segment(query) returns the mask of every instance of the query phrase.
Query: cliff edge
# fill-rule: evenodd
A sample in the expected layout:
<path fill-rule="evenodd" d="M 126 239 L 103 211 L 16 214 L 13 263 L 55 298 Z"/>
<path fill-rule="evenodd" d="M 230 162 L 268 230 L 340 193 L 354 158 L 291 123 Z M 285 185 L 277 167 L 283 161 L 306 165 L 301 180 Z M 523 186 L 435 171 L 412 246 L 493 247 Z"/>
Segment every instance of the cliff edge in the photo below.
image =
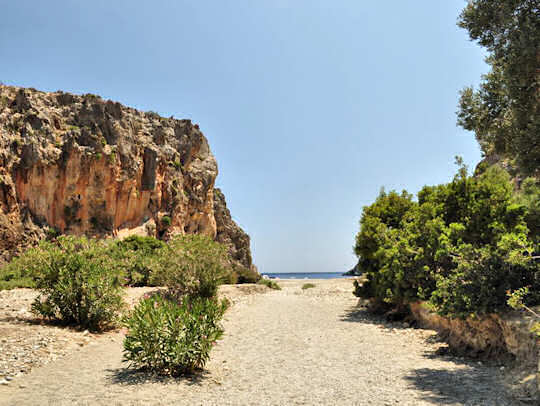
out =
<path fill-rule="evenodd" d="M 150 235 L 165 239 L 177 233 L 202 233 L 228 245 L 233 258 L 248 269 L 252 267 L 249 238 L 232 220 L 222 193 L 214 189 L 218 168 L 207 141 L 197 125 L 188 120 L 161 117 L 154 112 L 142 112 L 90 94 L 80 96 L 62 92 L 47 93 L 31 89 L 0 85 L 0 263 L 51 233 L 82 234 L 102 237 L 107 236 Z"/>

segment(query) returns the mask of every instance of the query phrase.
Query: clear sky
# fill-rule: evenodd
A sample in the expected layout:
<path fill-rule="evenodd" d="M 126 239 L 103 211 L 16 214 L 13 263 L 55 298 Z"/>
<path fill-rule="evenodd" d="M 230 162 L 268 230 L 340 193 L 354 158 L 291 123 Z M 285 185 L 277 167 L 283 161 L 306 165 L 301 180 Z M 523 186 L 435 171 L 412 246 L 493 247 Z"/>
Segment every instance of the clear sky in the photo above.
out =
<path fill-rule="evenodd" d="M 480 47 L 468 41 L 467 33 L 455 25 L 465 0 L 360 1 L 356 0 L 238 0 L 146 1 L 124 0 L 60 1 L 0 0 L 0 80 L 6 84 L 38 88 L 46 91 L 63 90 L 78 93 L 94 93 L 133 107 L 197 121 L 208 139 L 221 171 L 216 184 L 223 189 L 234 219 L 251 235 L 254 260 L 261 272 L 327 272 L 348 270 L 356 263 L 352 248 L 362 208 L 374 200 L 381 187 L 416 192 L 424 185 L 449 181 L 455 171 L 452 158 L 459 153 L 471 167 L 479 161 L 480 153 L 473 136 L 455 126 L 458 91 L 465 85 L 476 84 L 487 70 Z"/>

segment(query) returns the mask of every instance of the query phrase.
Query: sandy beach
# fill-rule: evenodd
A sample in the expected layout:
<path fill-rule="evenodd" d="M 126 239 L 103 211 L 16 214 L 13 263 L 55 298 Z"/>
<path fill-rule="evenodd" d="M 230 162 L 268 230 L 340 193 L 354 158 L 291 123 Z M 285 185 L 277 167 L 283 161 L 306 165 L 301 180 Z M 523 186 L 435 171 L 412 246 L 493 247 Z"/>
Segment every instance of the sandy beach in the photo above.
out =
<path fill-rule="evenodd" d="M 499 367 L 436 353 L 443 344 L 437 341 L 434 331 L 410 328 L 401 323 L 388 323 L 367 313 L 352 294 L 352 282 L 348 279 L 309 280 L 317 286 L 306 290 L 300 289 L 307 280 L 278 280 L 283 290 L 273 291 L 259 285 L 221 286 L 221 294 L 235 302 L 224 318 L 225 335 L 214 350 L 204 372 L 198 376 L 178 379 L 157 377 L 130 370 L 122 360 L 122 331 L 97 335 L 69 332 L 79 338 L 77 345 L 67 346 L 63 355 L 33 368 L 29 372 L 0 387 L 0 405 L 293 405 L 517 405 L 505 392 L 500 383 L 502 376 Z M 1 328 L 15 322 L 3 317 Z M 47 326 L 23 325 L 24 328 L 52 328 Z"/>

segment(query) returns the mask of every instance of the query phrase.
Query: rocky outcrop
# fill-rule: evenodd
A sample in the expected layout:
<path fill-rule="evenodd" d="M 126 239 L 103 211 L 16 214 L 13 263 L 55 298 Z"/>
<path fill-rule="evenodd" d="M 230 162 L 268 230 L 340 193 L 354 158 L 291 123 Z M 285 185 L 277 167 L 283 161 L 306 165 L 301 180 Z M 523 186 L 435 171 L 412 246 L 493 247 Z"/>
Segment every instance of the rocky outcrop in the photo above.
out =
<path fill-rule="evenodd" d="M 233 221 L 229 210 L 226 204 L 225 197 L 219 188 L 214 189 L 214 211 L 217 228 L 216 241 L 229 246 L 231 257 L 240 264 L 249 269 L 256 269 L 252 262 L 250 247 L 250 237 Z"/>
<path fill-rule="evenodd" d="M 203 233 L 229 244 L 232 254 L 250 265 L 249 238 L 238 239 L 238 229 L 227 238 L 232 220 L 228 211 L 220 210 L 216 217 L 215 210 L 224 201 L 220 192 L 219 204 L 214 204 L 214 182 L 219 170 L 206 139 L 197 125 L 188 120 L 166 119 L 153 112 L 142 112 L 91 94 L 80 96 L 62 92 L 46 93 L 35 90 L 0 85 L 0 258 L 5 260 L 22 248 L 46 236 L 48 232 L 92 235 L 97 236 L 143 234 L 166 238 L 175 233 Z"/>
<path fill-rule="evenodd" d="M 360 263 L 360 259 L 355 266 L 348 271 L 344 273 L 343 272 L 343 276 L 360 276 L 362 273 Z"/>

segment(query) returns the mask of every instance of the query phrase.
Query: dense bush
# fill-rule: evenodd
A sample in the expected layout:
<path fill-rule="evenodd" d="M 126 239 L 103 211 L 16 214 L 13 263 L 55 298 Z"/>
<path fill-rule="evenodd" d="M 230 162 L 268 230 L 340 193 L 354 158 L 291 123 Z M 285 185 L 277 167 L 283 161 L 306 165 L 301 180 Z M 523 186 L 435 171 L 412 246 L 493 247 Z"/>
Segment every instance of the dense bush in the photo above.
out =
<path fill-rule="evenodd" d="M 136 306 L 130 316 L 125 320 L 125 324 L 129 330 L 124 341 L 124 359 L 130 362 L 132 366 L 149 370 L 162 374 L 167 374 L 175 376 L 191 372 L 203 367 L 209 358 L 209 354 L 214 344 L 224 333 L 219 323 L 227 307 L 227 302 L 215 299 L 186 297 L 178 304 L 157 295 L 144 299 Z"/>
<path fill-rule="evenodd" d="M 100 330 L 114 323 L 122 307 L 122 290 L 117 269 L 109 254 L 109 247 L 104 243 L 82 237 L 61 237 L 55 242 L 42 242 L 38 247 L 31 249 L 11 262 L 7 267 L 10 272 L 31 275 L 39 291 L 39 296 L 32 305 L 32 310 L 36 313 L 51 319 L 57 319 L 68 324 L 72 324 L 93 330 Z"/>
<path fill-rule="evenodd" d="M 261 278 L 261 276 L 256 270 L 247 268 L 239 265 L 233 265 L 233 271 L 236 276 L 236 283 L 240 284 L 249 283 L 257 283 Z"/>
<path fill-rule="evenodd" d="M 175 237 L 164 246 L 156 251 L 153 266 L 152 283 L 166 286 L 177 296 L 189 296 L 210 298 L 215 296 L 219 285 L 228 279 L 231 271 L 227 248 L 206 236 L 200 235 L 186 235 Z"/>
<path fill-rule="evenodd" d="M 263 278 L 259 280 L 258 284 L 264 285 L 268 287 L 269 288 L 276 290 L 281 290 L 281 288 L 278 283 L 270 279 L 265 279 Z"/>
<path fill-rule="evenodd" d="M 527 219 L 531 219 L 531 211 L 526 205 L 517 203 L 508 174 L 496 165 L 477 177 L 468 177 L 466 167 L 462 166 L 451 183 L 423 188 L 418 195 L 418 202 L 414 202 L 408 193 L 381 193 L 374 204 L 365 208 L 361 220 L 361 229 L 357 236 L 355 250 L 360 260 L 360 266 L 367 276 L 367 281 L 362 285 L 356 283 L 355 292 L 358 296 L 370 297 L 397 307 L 418 299 L 428 300 L 441 315 L 464 316 L 474 313 L 485 313 L 507 309 L 506 292 L 530 285 L 532 294 L 528 298 L 530 302 L 538 302 L 540 298 L 539 264 L 532 259 L 538 248 L 530 237 Z"/>
<path fill-rule="evenodd" d="M 122 284 L 129 286 L 149 286 L 166 285 L 182 294 L 186 293 L 198 295 L 200 291 L 207 290 L 206 295 L 213 296 L 219 284 L 256 283 L 262 276 L 255 270 L 249 269 L 233 262 L 228 255 L 226 247 L 215 242 L 206 236 L 176 236 L 168 244 L 153 237 L 133 236 L 107 243 L 108 252 L 103 254 L 107 259 L 108 267 L 118 271 Z M 42 253 L 42 249 L 30 249 L 16 261 L 0 268 L 0 289 L 8 289 L 22 287 L 35 288 L 37 276 L 41 268 L 40 260 L 33 257 Z M 50 243 L 54 245 L 56 234 Z"/>
<path fill-rule="evenodd" d="M 131 286 L 152 286 L 151 277 L 150 278 L 154 262 L 154 258 L 158 250 L 165 246 L 164 242 L 153 237 L 131 236 L 121 240 L 116 241 L 111 248 L 111 255 L 116 261 L 119 268 L 123 270 L 124 283 Z"/>
<path fill-rule="evenodd" d="M 316 286 L 315 284 L 311 283 L 306 283 L 302 285 L 302 290 L 310 289 L 311 288 L 315 288 Z"/>

